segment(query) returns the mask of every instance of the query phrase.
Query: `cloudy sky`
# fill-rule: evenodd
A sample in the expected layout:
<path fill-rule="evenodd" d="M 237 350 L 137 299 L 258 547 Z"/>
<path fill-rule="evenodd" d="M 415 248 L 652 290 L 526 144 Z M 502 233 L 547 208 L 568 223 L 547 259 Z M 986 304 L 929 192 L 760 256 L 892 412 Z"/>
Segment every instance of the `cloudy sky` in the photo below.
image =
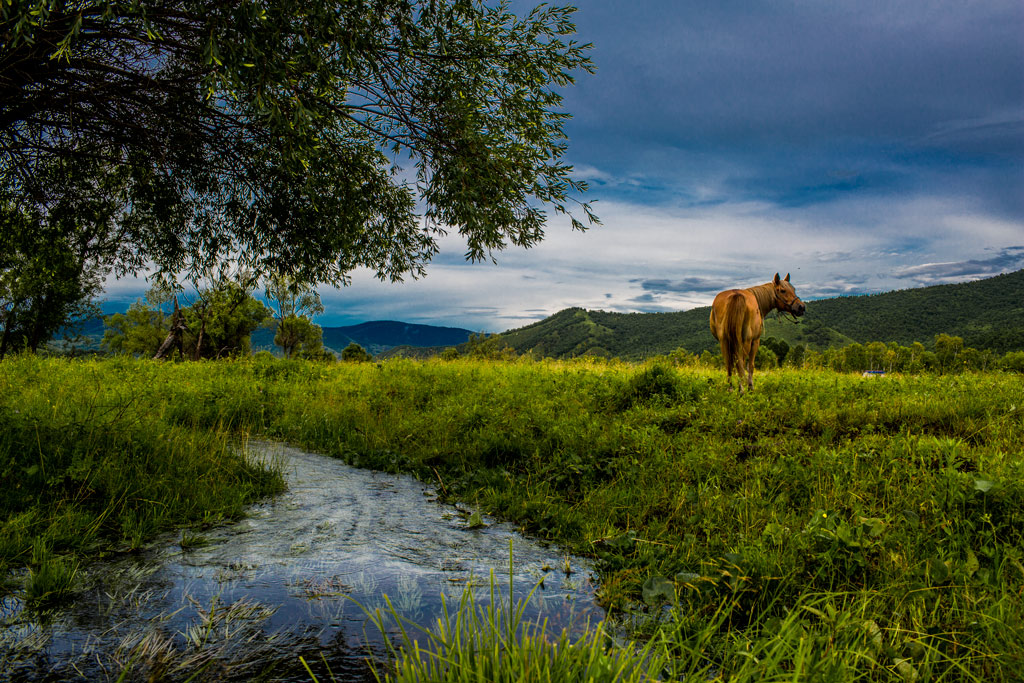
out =
<path fill-rule="evenodd" d="M 426 278 L 397 285 L 377 283 L 368 273 L 357 272 L 351 287 L 321 292 L 328 311 L 317 320 L 322 326 L 388 319 L 499 332 L 527 324 L 570 306 L 617 311 L 671 311 L 707 305 L 718 289 L 764 283 L 777 271 L 789 274 L 804 300 L 964 281 L 1024 268 L 1024 3 L 1017 0 L 891 2 L 886 0 L 787 1 L 580 0 L 576 19 L 579 40 L 592 42 L 596 75 L 583 74 L 565 94 L 570 142 L 568 160 L 591 188 L 587 195 L 604 224 L 578 233 L 559 220 L 551 220 L 543 246 L 499 253 L 497 265 L 464 263 L 464 243 L 446 239 Z"/>

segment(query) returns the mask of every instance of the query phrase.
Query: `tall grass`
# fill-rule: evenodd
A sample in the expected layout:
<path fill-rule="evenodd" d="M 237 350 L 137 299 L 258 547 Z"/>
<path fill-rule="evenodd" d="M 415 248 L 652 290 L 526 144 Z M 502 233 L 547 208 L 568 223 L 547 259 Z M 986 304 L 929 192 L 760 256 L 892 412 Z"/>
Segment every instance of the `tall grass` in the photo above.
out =
<path fill-rule="evenodd" d="M 399 614 L 387 597 L 385 610 L 362 610 L 384 637 L 391 661 L 374 669 L 376 679 L 404 681 L 498 682 L 535 681 L 578 681 L 588 683 L 644 680 L 651 648 L 615 647 L 602 621 L 573 641 L 565 630 L 556 635 L 548 632 L 546 622 L 532 623 L 523 618 L 533 592 L 517 601 L 510 590 L 505 596 L 499 591 L 492 571 L 488 600 L 482 605 L 477 604 L 474 587 L 469 584 L 452 611 L 442 595 L 442 613 L 431 626 L 417 624 Z M 514 568 L 510 561 L 508 587 L 513 585 Z M 394 631 L 398 633 L 397 644 L 386 637 Z M 311 668 L 303 661 L 312 679 L 318 679 Z"/>
<path fill-rule="evenodd" d="M 817 371 L 778 370 L 762 373 L 755 392 L 742 396 L 725 393 L 722 374 L 710 370 L 616 363 L 443 361 L 329 365 L 266 360 L 170 365 L 123 361 L 84 364 L 18 359 L 0 366 L 16 400 L 0 399 L 0 418 L 18 426 L 17 470 L 50 479 L 49 454 L 35 471 L 37 453 L 62 453 L 60 471 L 70 473 L 62 500 L 88 500 L 79 462 L 58 435 L 69 428 L 105 440 L 123 438 L 100 424 L 134 425 L 122 447 L 156 453 L 163 439 L 209 439 L 225 448 L 231 433 L 247 432 L 278 438 L 368 467 L 412 473 L 436 486 L 442 496 L 464 500 L 519 524 L 523 530 L 598 559 L 603 604 L 630 623 L 635 637 L 661 643 L 676 672 L 692 668 L 739 677 L 807 675 L 827 679 L 832 671 L 872 680 L 915 675 L 940 680 L 1008 680 L 1024 667 L 1024 552 L 1024 385 L 1017 376 L 1001 373 L 872 378 Z M 7 504 L 5 529 L 42 524 L 26 504 Z M 34 421 L 22 421 L 13 412 L 22 401 L 31 404 Z M 26 531 L 13 558 L 27 558 L 32 534 Z M 128 518 L 146 518 L 156 506 L 136 505 Z M 51 505 L 49 516 L 72 515 L 73 505 Z M 52 448 L 31 447 L 37 427 Z M 57 398 L 65 407 L 48 415 L 45 401 Z M 56 552 L 63 542 L 56 530 L 49 537 Z M 32 387 L 45 374 L 45 397 Z"/>

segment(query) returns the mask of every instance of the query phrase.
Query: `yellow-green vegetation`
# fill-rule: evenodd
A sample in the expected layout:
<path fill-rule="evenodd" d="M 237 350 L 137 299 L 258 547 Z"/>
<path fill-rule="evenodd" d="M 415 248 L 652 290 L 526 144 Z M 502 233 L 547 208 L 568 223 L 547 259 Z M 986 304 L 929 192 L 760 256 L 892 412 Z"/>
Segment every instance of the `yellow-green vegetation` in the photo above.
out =
<path fill-rule="evenodd" d="M 330 365 L 263 358 L 228 362 L 160 365 L 145 361 L 75 362 L 21 358 L 0 363 L 5 515 L 2 540 L 7 562 L 33 562 L 33 539 L 45 531 L 47 553 L 67 547 L 61 530 L 89 528 L 69 504 L 50 504 L 48 523 L 39 522 L 36 499 L 59 490 L 64 501 L 98 500 L 111 494 L 83 473 L 101 471 L 69 446 L 83 437 L 115 441 L 133 454 L 125 463 L 148 462 L 159 449 L 183 449 L 188 439 L 209 440 L 227 460 L 229 434 L 246 432 L 277 438 L 369 467 L 408 472 L 433 483 L 444 496 L 465 501 L 519 524 L 525 531 L 599 559 L 601 600 L 649 647 L 645 661 L 676 676 L 761 680 L 808 677 L 824 680 L 1007 680 L 1024 668 L 1024 383 L 1017 374 L 997 372 L 867 378 L 824 370 L 775 370 L 759 373 L 752 395 L 726 394 L 720 370 L 601 362 L 400 361 Z M 138 503 L 123 519 L 145 519 L 161 506 Z M 268 476 L 243 468 L 245 481 L 271 481 Z M 31 481 L 33 497 L 10 484 Z M 205 486 L 190 486 L 188 495 L 205 496 Z M 120 492 L 96 509 L 114 508 Z M 447 680 L 473 680 L 467 670 Z M 240 500 L 259 491 L 251 482 Z"/>

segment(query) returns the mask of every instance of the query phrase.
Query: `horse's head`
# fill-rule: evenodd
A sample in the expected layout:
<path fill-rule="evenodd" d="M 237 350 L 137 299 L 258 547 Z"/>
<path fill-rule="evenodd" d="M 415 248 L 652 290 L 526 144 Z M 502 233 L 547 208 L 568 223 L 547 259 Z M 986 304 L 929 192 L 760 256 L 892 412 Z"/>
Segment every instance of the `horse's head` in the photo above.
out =
<path fill-rule="evenodd" d="M 777 272 L 773 281 L 775 296 L 775 301 L 777 308 L 781 311 L 788 312 L 796 316 L 801 316 L 805 313 L 806 307 L 804 303 L 798 298 L 793 287 L 790 283 L 790 276 L 788 273 L 782 280 Z"/>

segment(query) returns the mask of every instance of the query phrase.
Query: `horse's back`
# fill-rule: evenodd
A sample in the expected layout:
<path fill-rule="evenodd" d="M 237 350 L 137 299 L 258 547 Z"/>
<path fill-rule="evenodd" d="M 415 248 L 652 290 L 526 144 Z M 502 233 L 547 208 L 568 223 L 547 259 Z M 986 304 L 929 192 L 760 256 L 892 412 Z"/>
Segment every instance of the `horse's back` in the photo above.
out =
<path fill-rule="evenodd" d="M 730 322 L 729 314 L 730 303 L 736 295 L 742 296 L 742 290 L 736 289 L 730 289 L 718 293 L 713 301 L 710 316 L 710 325 L 711 331 L 715 339 L 721 340 Z"/>
<path fill-rule="evenodd" d="M 760 336 L 761 331 L 759 323 L 760 313 L 756 299 L 748 290 L 738 289 L 730 289 L 718 293 L 713 301 L 710 319 L 711 330 L 714 337 L 720 340 L 727 334 L 732 333 L 738 341 L 747 341 L 751 338 Z"/>

